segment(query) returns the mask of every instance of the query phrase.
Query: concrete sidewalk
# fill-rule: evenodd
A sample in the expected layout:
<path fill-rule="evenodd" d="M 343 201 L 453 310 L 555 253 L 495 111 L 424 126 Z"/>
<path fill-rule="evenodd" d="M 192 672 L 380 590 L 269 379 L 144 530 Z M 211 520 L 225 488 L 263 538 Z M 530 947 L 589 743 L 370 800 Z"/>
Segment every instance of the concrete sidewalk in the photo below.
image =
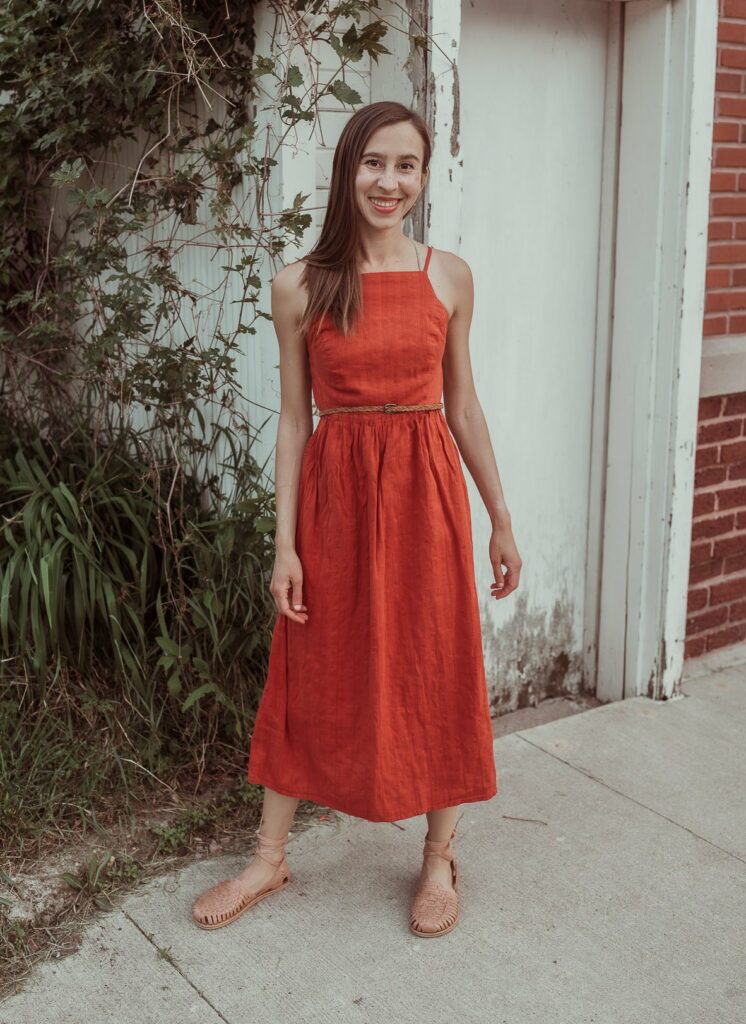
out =
<path fill-rule="evenodd" d="M 688 664 L 681 698 L 657 704 L 643 698 L 614 703 L 495 740 L 500 795 L 484 804 L 465 804 L 456 847 L 462 874 L 462 921 L 450 935 L 426 942 L 407 931 L 407 910 L 421 861 L 424 817 L 380 825 L 348 817 L 291 837 L 287 849 L 295 882 L 224 929 L 206 933 L 190 924 L 190 902 L 208 885 L 239 870 L 245 859 L 225 858 L 201 862 L 149 885 L 90 927 L 78 954 L 38 968 L 24 991 L 0 1005 L 0 1024 L 260 1024 L 359 1022 L 363 1024 L 529 1024 L 744 1024 L 746 1010 L 746 647 Z"/>

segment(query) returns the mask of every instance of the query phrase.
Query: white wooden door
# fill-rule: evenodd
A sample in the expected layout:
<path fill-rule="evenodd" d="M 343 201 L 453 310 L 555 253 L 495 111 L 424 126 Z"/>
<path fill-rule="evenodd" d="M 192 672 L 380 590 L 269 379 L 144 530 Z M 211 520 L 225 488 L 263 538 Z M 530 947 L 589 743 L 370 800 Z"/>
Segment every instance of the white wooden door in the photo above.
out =
<path fill-rule="evenodd" d="M 475 305 L 470 341 L 476 385 L 485 412 L 523 564 L 520 590 L 502 602 L 490 597 L 489 520 L 471 479 L 476 569 L 488 678 L 493 703 L 505 711 L 559 692 L 576 692 L 583 684 L 588 604 L 589 539 L 596 537 L 601 513 L 593 441 L 603 417 L 604 390 L 599 364 L 608 341 L 603 312 L 610 259 L 605 231 L 604 182 L 615 143 L 608 130 L 616 124 L 613 96 L 607 99 L 607 83 L 614 87 L 618 57 L 616 5 L 580 0 L 465 0 L 461 9 L 457 137 L 462 178 L 460 253 L 473 270 Z M 438 246 L 436 208 L 429 241 Z"/>

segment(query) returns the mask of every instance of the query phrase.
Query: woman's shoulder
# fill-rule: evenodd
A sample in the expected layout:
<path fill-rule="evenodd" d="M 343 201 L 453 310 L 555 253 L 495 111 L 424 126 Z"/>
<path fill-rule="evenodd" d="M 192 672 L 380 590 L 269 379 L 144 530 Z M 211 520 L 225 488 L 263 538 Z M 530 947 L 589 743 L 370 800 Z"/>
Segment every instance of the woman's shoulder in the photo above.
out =
<path fill-rule="evenodd" d="M 435 263 L 439 272 L 443 277 L 457 285 L 467 284 L 472 278 L 471 270 L 467 261 L 460 256 L 447 250 L 438 249 L 432 247 L 431 266 Z"/>
<path fill-rule="evenodd" d="M 275 289 L 280 292 L 287 293 L 296 291 L 301 285 L 301 279 L 306 266 L 305 261 L 301 259 L 288 264 L 282 267 L 274 276 L 271 280 L 273 290 Z"/>

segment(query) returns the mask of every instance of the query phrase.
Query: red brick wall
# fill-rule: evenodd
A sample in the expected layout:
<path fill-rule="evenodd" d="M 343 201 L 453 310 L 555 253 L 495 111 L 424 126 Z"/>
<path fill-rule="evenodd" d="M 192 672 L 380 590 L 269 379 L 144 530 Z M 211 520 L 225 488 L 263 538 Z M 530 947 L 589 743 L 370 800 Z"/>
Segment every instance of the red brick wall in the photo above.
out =
<path fill-rule="evenodd" d="M 746 640 L 746 393 L 703 398 L 700 402 L 688 611 L 685 658 Z M 704 336 L 746 334 L 746 0 L 720 0 L 710 208 L 710 223 L 704 325 Z"/>

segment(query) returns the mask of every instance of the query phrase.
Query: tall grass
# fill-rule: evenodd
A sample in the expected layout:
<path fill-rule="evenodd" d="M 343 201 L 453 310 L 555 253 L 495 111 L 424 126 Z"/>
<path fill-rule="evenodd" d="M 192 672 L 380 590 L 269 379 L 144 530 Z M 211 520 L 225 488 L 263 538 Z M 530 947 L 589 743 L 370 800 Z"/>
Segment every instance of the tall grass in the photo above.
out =
<path fill-rule="evenodd" d="M 203 481 L 185 467 L 162 462 L 169 474 L 160 471 L 152 449 L 141 451 L 136 433 L 127 432 L 101 446 L 91 429 L 81 424 L 62 440 L 5 435 L 0 464 L 0 819 L 15 829 L 20 817 L 33 824 L 68 803 L 73 814 L 91 803 L 97 791 L 114 784 L 128 785 L 132 764 L 156 777 L 207 739 L 244 743 L 265 673 L 269 635 L 274 608 L 267 587 L 272 559 L 273 502 L 246 447 L 234 444 L 230 462 L 233 477 L 228 501 L 205 502 Z"/>

